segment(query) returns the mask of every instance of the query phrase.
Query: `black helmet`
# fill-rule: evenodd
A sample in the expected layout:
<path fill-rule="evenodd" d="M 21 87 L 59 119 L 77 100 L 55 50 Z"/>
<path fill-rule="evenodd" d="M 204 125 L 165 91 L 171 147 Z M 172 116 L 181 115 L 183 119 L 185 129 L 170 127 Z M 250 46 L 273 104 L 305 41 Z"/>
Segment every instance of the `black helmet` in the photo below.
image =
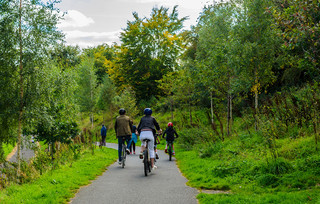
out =
<path fill-rule="evenodd" d="M 144 113 L 146 115 L 151 115 L 152 113 L 152 109 L 150 108 L 145 108 Z"/>
<path fill-rule="evenodd" d="M 124 115 L 126 112 L 126 110 L 122 108 L 119 110 L 119 114 L 122 115 Z"/>

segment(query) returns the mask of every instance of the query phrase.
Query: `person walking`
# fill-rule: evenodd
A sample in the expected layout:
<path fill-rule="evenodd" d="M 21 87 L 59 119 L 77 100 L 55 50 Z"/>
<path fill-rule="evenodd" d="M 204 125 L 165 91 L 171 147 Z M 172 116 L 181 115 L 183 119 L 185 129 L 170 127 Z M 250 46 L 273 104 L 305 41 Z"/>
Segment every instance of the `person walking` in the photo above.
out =
<path fill-rule="evenodd" d="M 131 139 L 132 129 L 132 123 L 130 119 L 127 115 L 124 114 L 126 113 L 125 109 L 121 108 L 119 111 L 119 113 L 120 115 L 116 118 L 115 125 L 116 138 L 118 139 L 118 152 L 119 164 L 121 164 L 121 159 L 122 144 L 125 142 L 123 141 L 124 139 L 127 143 L 127 149 L 126 147 L 127 154 L 130 154 L 129 146 L 128 146 Z"/>
<path fill-rule="evenodd" d="M 102 146 L 106 146 L 106 140 L 105 142 L 106 139 L 107 129 L 104 124 L 102 124 L 101 133 L 102 141 L 101 139 L 101 144 Z"/>
<path fill-rule="evenodd" d="M 135 149 L 137 141 L 137 136 L 138 132 L 137 134 L 137 129 L 135 125 L 133 125 L 132 128 L 132 135 L 131 140 L 129 145 L 130 149 L 130 154 L 132 154 L 132 151 L 134 155 L 135 153 Z"/>

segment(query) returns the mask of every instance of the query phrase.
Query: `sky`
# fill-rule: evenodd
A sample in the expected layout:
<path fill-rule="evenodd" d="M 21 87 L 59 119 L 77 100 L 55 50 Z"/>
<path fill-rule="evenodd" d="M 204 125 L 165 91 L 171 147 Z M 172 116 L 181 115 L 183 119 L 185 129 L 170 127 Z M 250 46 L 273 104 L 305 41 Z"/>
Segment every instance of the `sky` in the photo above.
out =
<path fill-rule="evenodd" d="M 66 43 L 69 45 L 77 45 L 82 48 L 91 47 L 106 43 L 110 45 L 115 42 L 120 44 L 119 35 L 122 29 L 126 28 L 127 22 L 133 20 L 132 12 L 137 12 L 140 18 L 145 17 L 149 18 L 153 7 L 159 7 L 164 6 L 170 9 L 169 12 L 171 12 L 174 5 L 178 5 L 179 18 L 187 16 L 190 18 L 184 23 L 184 29 L 189 30 L 191 25 L 196 25 L 200 13 L 205 5 L 212 4 L 213 0 L 62 0 L 62 2 L 55 6 L 63 12 L 67 12 L 63 21 L 59 23 L 58 28 L 65 33 L 66 39 Z"/>

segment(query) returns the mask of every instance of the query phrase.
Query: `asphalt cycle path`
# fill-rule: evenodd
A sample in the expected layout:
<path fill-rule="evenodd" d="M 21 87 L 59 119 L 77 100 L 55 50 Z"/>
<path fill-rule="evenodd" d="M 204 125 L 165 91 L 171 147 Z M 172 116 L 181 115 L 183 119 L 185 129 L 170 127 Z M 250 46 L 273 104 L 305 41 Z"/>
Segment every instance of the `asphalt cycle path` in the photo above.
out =
<path fill-rule="evenodd" d="M 81 188 L 74 198 L 71 201 L 72 204 L 87 204 L 91 203 L 98 204 L 156 204 L 198 204 L 196 197 L 198 191 L 186 185 L 187 179 L 183 177 L 175 163 L 175 158 L 171 161 L 169 161 L 168 156 L 164 151 L 157 150 L 160 158 L 156 163 L 157 169 L 153 171 L 147 176 L 144 175 L 142 160 L 139 157 L 140 148 L 136 146 L 136 155 L 127 155 L 126 165 L 123 169 L 117 162 L 108 167 L 107 171 L 106 171 L 89 185 Z M 108 143 L 107 147 L 117 149 L 117 144 L 112 144 Z"/>

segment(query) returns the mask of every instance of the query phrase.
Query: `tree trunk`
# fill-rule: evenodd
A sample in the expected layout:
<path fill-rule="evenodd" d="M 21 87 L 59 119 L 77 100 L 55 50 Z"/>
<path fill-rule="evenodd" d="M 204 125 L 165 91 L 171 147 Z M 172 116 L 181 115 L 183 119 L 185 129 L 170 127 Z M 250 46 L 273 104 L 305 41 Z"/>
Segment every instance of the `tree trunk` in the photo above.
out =
<path fill-rule="evenodd" d="M 230 136 L 231 128 L 232 112 L 232 96 L 229 92 L 228 94 L 227 111 L 227 136 Z"/>
<path fill-rule="evenodd" d="M 19 61 L 20 77 L 20 103 L 19 112 L 18 127 L 17 146 L 17 157 L 18 167 L 17 171 L 18 179 L 20 176 L 20 171 L 21 163 L 20 159 L 21 141 L 22 128 L 23 112 L 23 100 L 24 96 L 23 81 L 23 73 L 22 54 L 23 56 L 22 49 L 23 46 L 22 41 L 22 0 L 20 0 L 19 13 L 19 39 L 20 57 Z"/>
<path fill-rule="evenodd" d="M 193 126 L 192 121 L 192 113 L 191 102 L 189 99 L 189 115 L 190 123 L 190 127 L 192 127 Z"/>
<path fill-rule="evenodd" d="M 259 113 L 258 108 L 258 94 L 259 90 L 258 83 L 258 78 L 257 67 L 255 70 L 255 83 L 257 87 L 256 88 L 254 91 L 255 91 L 255 129 L 257 132 L 258 128 L 258 111 Z"/>
<path fill-rule="evenodd" d="M 213 111 L 213 100 L 212 91 L 210 91 L 211 107 L 211 123 L 214 124 L 214 120 Z"/>
<path fill-rule="evenodd" d="M 173 109 L 173 101 L 172 96 L 170 100 L 171 110 L 171 120 L 173 123 L 174 118 Z"/>

